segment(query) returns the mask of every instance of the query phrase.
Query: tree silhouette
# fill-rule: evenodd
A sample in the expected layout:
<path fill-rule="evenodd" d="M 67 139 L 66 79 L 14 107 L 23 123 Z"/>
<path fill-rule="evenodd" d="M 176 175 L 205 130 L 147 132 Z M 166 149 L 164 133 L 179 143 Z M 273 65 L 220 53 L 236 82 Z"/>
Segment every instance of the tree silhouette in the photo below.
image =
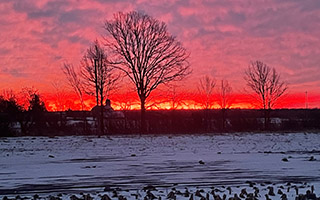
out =
<path fill-rule="evenodd" d="M 0 137 L 7 136 L 11 136 L 16 133 L 12 130 L 11 125 L 19 120 L 20 114 L 22 113 L 23 109 L 20 105 L 18 105 L 17 101 L 13 93 L 10 94 L 10 96 L 8 96 L 5 94 L 0 96 Z"/>
<path fill-rule="evenodd" d="M 121 12 L 114 15 L 114 20 L 105 22 L 105 28 L 111 39 L 107 41 L 107 45 L 113 50 L 116 55 L 115 61 L 113 63 L 116 68 L 124 72 L 127 76 L 134 84 L 140 100 L 141 108 L 141 130 L 142 132 L 146 131 L 145 114 L 145 107 L 146 101 L 152 91 L 156 89 L 160 85 L 176 80 L 180 80 L 190 73 L 191 73 L 187 59 L 189 55 L 184 47 L 176 39 L 176 38 L 168 33 L 165 23 L 160 21 L 145 14 L 136 12 L 124 13 Z"/>
<path fill-rule="evenodd" d="M 53 96 L 55 100 L 55 110 L 58 111 L 65 111 L 66 109 L 66 101 L 67 101 L 65 88 L 61 81 L 57 80 L 55 80 L 51 82 L 51 83 L 53 90 L 54 95 Z"/>
<path fill-rule="evenodd" d="M 225 129 L 226 125 L 226 121 L 225 117 L 226 113 L 226 109 L 230 108 L 230 107 L 232 103 L 231 100 L 232 102 L 231 96 L 232 88 L 228 81 L 226 80 L 221 80 L 221 83 L 218 88 L 218 103 L 221 109 L 222 113 L 222 129 Z"/>
<path fill-rule="evenodd" d="M 272 68 L 260 61 L 255 61 L 250 64 L 248 68 L 245 72 L 245 77 L 243 78 L 247 81 L 247 86 L 257 95 L 257 99 L 260 103 L 261 106 L 264 111 L 265 115 L 265 120 L 264 124 L 266 129 L 268 128 L 269 118 L 269 113 L 270 111 L 282 95 L 286 92 L 288 88 L 285 82 L 280 80 L 280 75 L 276 72 L 275 68 Z"/>
<path fill-rule="evenodd" d="M 81 80 L 78 71 L 77 73 L 73 65 L 69 63 L 64 63 L 62 70 L 66 77 L 70 86 L 71 86 L 79 98 L 80 100 L 81 106 L 81 110 L 83 111 L 85 106 L 84 102 L 83 91 L 84 91 L 83 84 Z"/>
<path fill-rule="evenodd" d="M 44 131 L 46 127 L 46 123 L 44 114 L 47 110 L 45 106 L 45 103 L 40 99 L 40 95 L 36 93 L 34 93 L 30 95 L 30 100 L 29 104 L 28 113 L 30 114 L 31 120 L 31 125 L 29 126 L 33 126 L 35 129 L 35 133 L 40 134 L 44 134 L 40 131 Z"/>
<path fill-rule="evenodd" d="M 81 73 L 84 80 L 84 84 L 86 92 L 91 95 L 94 94 L 96 98 L 96 103 L 97 107 L 100 107 L 100 129 L 102 135 L 104 133 L 103 116 L 103 104 L 106 98 L 110 93 L 110 92 L 114 87 L 120 76 L 114 73 L 114 69 L 109 63 L 107 59 L 107 55 L 105 49 L 104 50 L 96 39 L 93 45 L 89 48 L 83 58 L 82 63 L 82 68 Z"/>
<path fill-rule="evenodd" d="M 200 95 L 200 102 L 201 104 L 204 109 L 208 109 L 212 108 L 213 104 L 213 99 L 214 89 L 216 85 L 216 83 L 214 79 L 206 75 L 205 77 L 200 78 L 198 85 L 198 91 Z"/>

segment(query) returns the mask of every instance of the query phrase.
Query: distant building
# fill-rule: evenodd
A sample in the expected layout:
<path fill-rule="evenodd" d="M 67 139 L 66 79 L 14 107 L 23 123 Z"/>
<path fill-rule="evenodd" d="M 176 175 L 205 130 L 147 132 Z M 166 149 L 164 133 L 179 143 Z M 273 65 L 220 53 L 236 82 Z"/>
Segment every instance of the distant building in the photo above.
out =
<path fill-rule="evenodd" d="M 119 111 L 116 111 L 112 108 L 110 99 L 107 99 L 105 103 L 105 106 L 103 106 L 104 118 L 124 118 L 124 116 L 123 112 Z M 91 110 L 92 115 L 98 117 L 100 116 L 100 108 L 102 107 L 98 106 L 94 106 Z"/>

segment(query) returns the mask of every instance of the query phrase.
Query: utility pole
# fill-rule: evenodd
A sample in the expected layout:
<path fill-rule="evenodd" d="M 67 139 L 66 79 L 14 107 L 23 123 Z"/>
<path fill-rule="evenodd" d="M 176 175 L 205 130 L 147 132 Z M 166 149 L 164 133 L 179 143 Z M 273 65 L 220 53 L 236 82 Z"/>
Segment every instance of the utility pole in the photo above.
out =
<path fill-rule="evenodd" d="M 99 103 L 99 99 L 98 94 L 99 96 L 98 89 L 98 83 L 97 68 L 97 58 L 94 58 L 94 72 L 95 80 L 94 78 L 95 82 L 96 96 L 96 105 L 98 109 Z M 102 123 L 101 122 L 101 120 L 97 119 L 98 123 L 96 125 L 97 134 L 99 132 L 98 129 L 98 124 Z M 95 116 L 98 118 L 101 118 L 97 116 Z"/>
<path fill-rule="evenodd" d="M 104 133 L 104 120 L 103 122 L 104 114 L 103 98 L 102 94 L 100 94 L 100 98 L 101 102 L 99 106 L 99 91 L 100 87 L 98 85 L 98 79 L 97 64 L 99 65 L 100 73 L 101 73 L 102 64 L 102 60 L 101 61 L 97 59 L 101 59 L 103 58 L 94 58 L 94 60 L 95 78 L 96 96 L 96 101 L 97 107 L 100 107 L 100 114 L 98 118 L 99 123 L 98 123 L 100 126 L 99 136 L 100 134 L 103 135 Z M 101 77 L 98 78 L 100 78 L 100 82 L 101 81 Z M 99 76 L 101 76 L 101 74 L 99 74 Z M 98 126 L 97 129 L 98 131 Z"/>

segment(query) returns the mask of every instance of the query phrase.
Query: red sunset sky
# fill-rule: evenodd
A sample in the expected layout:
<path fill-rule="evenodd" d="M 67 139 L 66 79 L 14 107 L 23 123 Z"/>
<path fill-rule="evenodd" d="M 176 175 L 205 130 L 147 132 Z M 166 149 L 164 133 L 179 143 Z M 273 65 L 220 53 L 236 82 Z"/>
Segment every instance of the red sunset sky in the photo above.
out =
<path fill-rule="evenodd" d="M 289 90 L 284 100 L 277 107 L 298 108 L 305 107 L 305 92 L 308 91 L 309 108 L 320 107 L 320 0 L 266 0 L 262 1 L 248 0 L 241 1 L 223 0 L 166 0 L 162 1 L 156 0 L 123 0 L 119 1 L 113 0 L 1 0 L 0 5 L 0 90 L 11 89 L 18 91 L 25 87 L 36 87 L 47 103 L 50 109 L 54 111 L 57 96 L 63 97 L 65 107 L 72 107 L 77 101 L 67 84 L 61 69 L 62 64 L 66 61 L 78 66 L 85 51 L 96 38 L 100 39 L 107 34 L 103 27 L 105 20 L 111 20 L 115 12 L 141 11 L 167 23 L 169 32 L 177 37 L 190 52 L 190 64 L 194 73 L 183 82 L 177 84 L 177 95 L 186 99 L 197 92 L 196 84 L 201 76 L 208 75 L 214 77 L 218 83 L 222 79 L 228 80 L 232 86 L 235 96 L 234 107 L 252 107 L 248 95 L 245 91 L 244 71 L 252 60 L 260 60 L 277 70 L 281 75 L 282 79 L 288 82 Z M 129 87 L 123 83 L 111 100 L 119 101 L 124 97 L 119 94 L 126 94 L 126 101 L 131 101 Z M 161 87 L 157 94 L 167 90 Z"/>

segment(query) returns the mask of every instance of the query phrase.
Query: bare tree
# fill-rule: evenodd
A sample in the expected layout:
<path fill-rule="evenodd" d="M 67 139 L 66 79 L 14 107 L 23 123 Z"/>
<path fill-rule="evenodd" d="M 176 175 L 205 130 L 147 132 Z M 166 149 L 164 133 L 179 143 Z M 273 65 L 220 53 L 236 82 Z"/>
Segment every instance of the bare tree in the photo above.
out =
<path fill-rule="evenodd" d="M 270 111 L 282 95 L 286 92 L 288 88 L 285 82 L 280 80 L 280 75 L 276 72 L 275 68 L 272 68 L 260 61 L 255 61 L 250 64 L 248 68 L 245 72 L 245 77 L 243 78 L 247 81 L 247 86 L 258 96 L 257 99 L 260 103 L 261 106 L 265 112 L 265 129 L 267 129 L 269 120 L 269 113 Z"/>
<path fill-rule="evenodd" d="M 51 82 L 52 86 L 54 90 L 54 92 L 56 111 L 62 111 L 66 110 L 66 95 L 65 88 L 59 80 L 55 80 Z"/>
<path fill-rule="evenodd" d="M 18 101 L 23 108 L 24 110 L 28 110 L 29 105 L 30 107 L 30 103 L 32 96 L 32 95 L 37 94 L 39 94 L 38 88 L 37 90 L 36 88 L 32 86 L 33 87 L 23 87 L 19 93 L 18 97 Z"/>
<path fill-rule="evenodd" d="M 226 125 L 226 121 L 225 117 L 226 113 L 226 109 L 230 108 L 231 104 L 232 104 L 232 100 L 231 96 L 232 88 L 228 81 L 226 80 L 221 80 L 221 83 L 218 88 L 218 103 L 221 109 L 222 113 L 222 129 L 225 129 Z"/>
<path fill-rule="evenodd" d="M 205 109 L 209 109 L 212 108 L 213 103 L 213 99 L 214 89 L 216 85 L 216 83 L 214 79 L 206 75 L 207 76 L 202 77 L 199 81 L 198 86 L 198 91 L 200 95 L 201 100 L 200 100 L 203 108 Z"/>
<path fill-rule="evenodd" d="M 73 65 L 69 63 L 64 63 L 62 70 L 66 77 L 70 86 L 71 86 L 79 98 L 81 105 L 81 110 L 83 111 L 85 106 L 84 102 L 83 91 L 84 91 L 83 84 L 81 80 L 78 71 L 77 73 Z"/>
<path fill-rule="evenodd" d="M 221 80 L 221 83 L 218 88 L 218 103 L 221 109 L 229 109 L 232 104 L 232 100 L 231 96 L 232 88 L 228 81 L 226 80 Z"/>
<path fill-rule="evenodd" d="M 159 85 L 176 80 L 180 80 L 192 72 L 191 71 L 187 59 L 189 55 L 184 47 L 176 39 L 176 38 L 168 33 L 165 23 L 160 21 L 145 14 L 136 12 L 124 13 L 121 12 L 114 15 L 114 20 L 110 21 L 106 21 L 105 26 L 107 33 L 111 36 L 111 40 L 107 41 L 107 45 L 116 53 L 115 67 L 124 72 L 127 76 L 134 84 L 140 100 L 141 106 L 141 130 L 143 133 L 146 129 L 145 118 L 145 107 L 146 101 L 152 91 L 156 89 Z"/>
<path fill-rule="evenodd" d="M 118 80 L 120 76 L 114 73 L 114 69 L 109 63 L 107 59 L 107 55 L 105 49 L 102 48 L 97 40 L 96 40 L 93 45 L 89 48 L 83 58 L 82 63 L 82 68 L 81 73 L 84 80 L 84 84 L 86 92 L 91 95 L 95 95 L 96 99 L 96 103 L 97 107 L 100 107 L 100 130 L 103 135 L 104 132 L 103 118 L 104 112 L 103 107 L 105 99 L 109 96 L 110 92 L 113 88 Z"/>

